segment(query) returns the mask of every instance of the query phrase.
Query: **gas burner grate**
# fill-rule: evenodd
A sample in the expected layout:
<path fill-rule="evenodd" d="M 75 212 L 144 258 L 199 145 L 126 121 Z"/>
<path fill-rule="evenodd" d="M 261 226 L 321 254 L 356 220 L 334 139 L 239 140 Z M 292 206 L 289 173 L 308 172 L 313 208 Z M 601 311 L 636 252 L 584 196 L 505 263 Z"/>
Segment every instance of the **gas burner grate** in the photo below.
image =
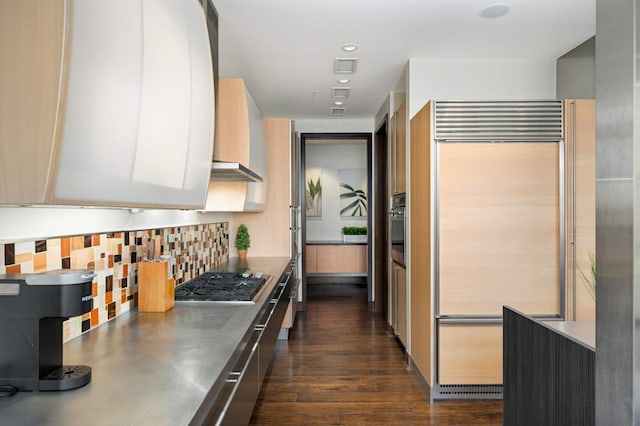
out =
<path fill-rule="evenodd" d="M 180 301 L 252 301 L 255 296 L 266 281 L 264 277 L 259 278 L 251 277 L 246 278 L 234 272 L 207 272 L 175 288 L 175 300 Z"/>

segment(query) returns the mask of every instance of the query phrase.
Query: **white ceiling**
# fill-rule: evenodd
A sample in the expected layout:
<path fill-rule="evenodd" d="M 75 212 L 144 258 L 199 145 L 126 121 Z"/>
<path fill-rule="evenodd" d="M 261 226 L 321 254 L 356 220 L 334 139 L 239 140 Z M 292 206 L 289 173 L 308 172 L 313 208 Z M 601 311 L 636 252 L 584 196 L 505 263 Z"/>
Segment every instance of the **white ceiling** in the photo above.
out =
<path fill-rule="evenodd" d="M 557 58 L 595 34 L 595 0 L 509 0 L 512 10 L 503 17 L 492 19 L 481 18 L 480 10 L 496 2 L 492 0 L 212 0 L 219 14 L 219 71 L 221 77 L 242 77 L 265 116 L 299 118 L 330 118 L 329 112 L 333 105 L 330 93 L 340 75 L 333 73 L 333 58 L 359 57 L 357 72 L 350 76 L 351 97 L 345 101 L 346 118 L 373 118 L 390 91 L 394 90 L 409 58 L 443 57 L 474 58 Z M 356 43 L 360 48 L 354 53 L 341 52 L 340 47 L 347 43 Z"/>

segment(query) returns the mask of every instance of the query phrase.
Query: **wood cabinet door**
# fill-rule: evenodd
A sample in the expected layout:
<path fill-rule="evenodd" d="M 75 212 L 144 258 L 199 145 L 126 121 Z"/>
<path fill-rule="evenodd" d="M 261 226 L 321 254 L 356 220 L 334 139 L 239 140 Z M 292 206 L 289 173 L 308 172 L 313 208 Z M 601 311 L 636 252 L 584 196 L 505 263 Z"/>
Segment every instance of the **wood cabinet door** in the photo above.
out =
<path fill-rule="evenodd" d="M 439 384 L 502 384 L 502 324 L 439 324 L 439 333 L 438 380 Z"/>
<path fill-rule="evenodd" d="M 439 143 L 439 309 L 441 315 L 501 315 L 504 304 L 529 314 L 556 315 L 560 313 L 560 211 L 559 148 L 557 143 Z"/>
<path fill-rule="evenodd" d="M 367 245 L 319 245 L 315 246 L 316 252 L 316 268 L 315 272 L 320 273 L 366 273 L 367 264 L 366 257 Z M 308 268 L 306 272 L 310 272 Z"/>

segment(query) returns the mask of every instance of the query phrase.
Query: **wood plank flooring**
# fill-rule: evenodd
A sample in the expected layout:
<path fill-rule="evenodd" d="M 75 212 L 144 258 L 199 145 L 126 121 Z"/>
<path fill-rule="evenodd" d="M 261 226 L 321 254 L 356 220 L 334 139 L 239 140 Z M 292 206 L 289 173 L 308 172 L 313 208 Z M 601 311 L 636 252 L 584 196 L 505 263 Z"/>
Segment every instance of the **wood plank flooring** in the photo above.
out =
<path fill-rule="evenodd" d="M 502 425 L 502 401 L 438 401 L 429 403 L 411 372 L 407 371 L 402 352 L 389 332 L 383 318 L 367 311 L 366 290 L 355 285 L 325 285 L 323 292 L 320 284 L 310 287 L 307 313 L 299 313 L 289 340 L 277 342 L 270 374 L 266 378 L 251 419 L 251 425 L 457 425 Z"/>

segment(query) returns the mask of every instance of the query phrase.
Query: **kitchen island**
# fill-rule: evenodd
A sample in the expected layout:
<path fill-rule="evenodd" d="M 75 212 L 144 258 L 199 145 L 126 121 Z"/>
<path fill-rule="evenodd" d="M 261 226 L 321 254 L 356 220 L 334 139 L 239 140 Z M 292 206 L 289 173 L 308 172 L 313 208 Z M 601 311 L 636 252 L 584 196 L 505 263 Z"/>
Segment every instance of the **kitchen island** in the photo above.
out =
<path fill-rule="evenodd" d="M 503 372 L 504 376 L 503 421 L 504 426 L 551 425 L 595 425 L 595 322 L 555 321 L 542 321 L 504 305 Z"/>
<path fill-rule="evenodd" d="M 84 387 L 70 391 L 21 393 L 0 399 L 0 424 L 7 425 L 165 425 L 203 424 L 220 393 L 259 316 L 267 305 L 283 271 L 287 268 L 290 259 L 285 257 L 234 259 L 215 270 L 222 271 L 238 271 L 248 268 L 253 272 L 262 272 L 269 277 L 262 292 L 254 305 L 240 304 L 177 303 L 174 309 L 161 313 L 147 313 L 129 312 L 64 344 L 64 364 L 89 365 L 92 369 L 92 381 Z"/>

